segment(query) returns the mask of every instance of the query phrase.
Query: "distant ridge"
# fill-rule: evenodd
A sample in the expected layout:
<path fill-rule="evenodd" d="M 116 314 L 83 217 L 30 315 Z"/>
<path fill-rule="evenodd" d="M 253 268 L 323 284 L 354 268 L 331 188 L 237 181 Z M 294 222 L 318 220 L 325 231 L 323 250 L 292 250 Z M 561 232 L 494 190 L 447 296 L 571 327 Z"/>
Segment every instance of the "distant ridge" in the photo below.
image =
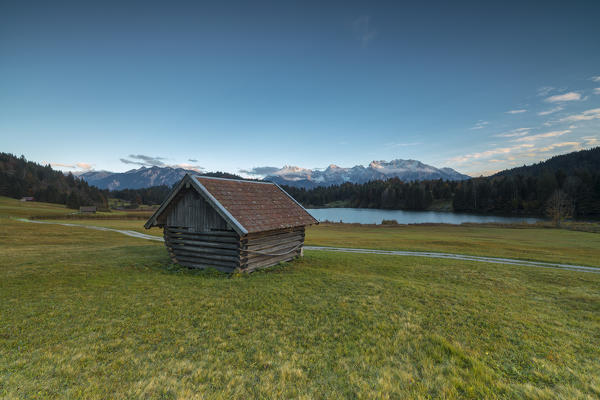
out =
<path fill-rule="evenodd" d="M 366 167 L 359 165 L 349 168 L 345 168 L 332 164 L 323 170 L 315 169 L 308 169 L 292 166 L 286 166 L 264 178 L 269 181 L 284 185 L 308 189 L 325 186 L 339 185 L 347 182 L 352 183 L 364 183 L 377 180 L 386 180 L 392 178 L 398 178 L 406 182 L 440 179 L 454 181 L 470 179 L 467 175 L 462 174 L 450 168 L 438 168 L 428 165 L 416 160 L 407 160 L 398 159 L 390 161 L 373 161 Z"/>
<path fill-rule="evenodd" d="M 192 170 L 187 170 L 182 168 L 160 167 L 154 167 L 142 167 L 138 169 L 133 169 L 125 172 L 119 173 L 104 171 L 92 171 L 84 173 L 78 176 L 91 185 L 95 186 L 101 189 L 117 190 L 124 189 L 139 189 L 162 185 L 171 186 L 181 180 L 186 173 L 200 175 L 238 179 L 242 178 L 233 174 L 218 172 L 205 173 Z"/>
<path fill-rule="evenodd" d="M 265 180 L 288 186 L 307 189 L 343 184 L 347 182 L 359 184 L 379 180 L 385 180 L 396 177 L 405 182 L 436 180 L 462 181 L 472 178 L 449 168 L 437 168 L 418 161 L 397 159 L 390 161 L 373 161 L 367 166 L 357 165 L 348 169 L 332 164 L 324 169 L 309 169 L 293 166 L 286 166 L 266 176 Z M 163 185 L 171 186 L 180 180 L 186 173 L 238 179 L 242 177 L 232 174 L 219 172 L 207 173 L 180 168 L 162 167 L 143 167 L 120 173 L 105 171 L 89 171 L 78 176 L 85 181 L 101 189 L 117 190 L 124 189 L 137 189 Z M 525 176 L 538 176 L 560 170 L 567 173 L 583 169 L 594 171 L 600 170 L 600 146 L 596 148 L 555 156 L 545 161 L 530 165 L 504 170 L 495 174 L 491 178 L 520 175 Z"/>
<path fill-rule="evenodd" d="M 264 178 L 264 180 L 295 187 L 310 188 L 335 185 L 347 182 L 356 183 L 363 183 L 376 180 L 384 180 L 395 177 L 405 181 L 428 180 L 463 180 L 471 178 L 450 168 L 436 168 L 416 160 L 393 160 L 389 161 L 373 161 L 366 167 L 360 165 L 350 168 L 344 168 L 332 164 L 324 170 L 313 170 L 290 166 L 286 166 Z M 92 171 L 80 174 L 79 177 L 83 179 L 89 184 L 102 189 L 116 190 L 127 189 L 139 189 L 162 185 L 171 186 L 181 180 L 186 173 L 237 179 L 243 179 L 238 175 L 220 172 L 205 173 L 181 168 L 163 167 L 143 167 L 120 173 L 105 171 Z"/>

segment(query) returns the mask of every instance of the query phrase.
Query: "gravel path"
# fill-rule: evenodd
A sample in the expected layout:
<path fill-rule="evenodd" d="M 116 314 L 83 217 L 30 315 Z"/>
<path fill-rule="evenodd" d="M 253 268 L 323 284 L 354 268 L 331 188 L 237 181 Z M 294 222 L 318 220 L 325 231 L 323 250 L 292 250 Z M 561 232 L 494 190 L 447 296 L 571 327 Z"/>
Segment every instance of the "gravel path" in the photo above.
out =
<path fill-rule="evenodd" d="M 542 268 L 550 268 L 589 272 L 600 273 L 600 268 L 576 265 L 523 260 L 517 259 L 477 256 L 449 253 L 427 252 L 403 251 L 395 251 L 349 248 L 310 246 L 303 246 L 307 250 L 313 250 L 350 253 L 371 254 L 406 256 L 434 258 L 482 262 L 523 266 L 528 266 Z"/>
<path fill-rule="evenodd" d="M 71 227 L 79 227 L 103 231 L 108 231 L 120 233 L 129 236 L 142 239 L 157 241 L 164 241 L 162 237 L 155 236 L 141 233 L 135 231 L 127 230 L 122 230 L 111 228 L 102 227 L 89 225 L 84 225 L 68 223 L 51 222 L 45 221 L 35 220 L 31 220 L 23 218 L 13 218 L 16 220 L 23 222 L 42 224 L 46 224 L 66 226 Z"/>
<path fill-rule="evenodd" d="M 401 251 L 378 250 L 368 249 L 318 246 L 304 246 L 304 249 L 312 251 L 321 251 L 351 253 L 388 255 L 420 257 L 482 262 L 491 263 L 542 268 L 549 268 L 596 273 L 600 273 L 600 268 L 586 266 L 525 260 L 506 258 L 489 257 L 447 253 L 429 252 Z M 110 228 L 88 225 L 31 220 L 23 218 L 15 218 L 15 220 L 31 223 L 61 225 L 61 226 L 76 227 L 105 231 L 115 232 L 129 236 L 142 239 L 162 242 L 164 238 L 156 236 L 140 233 L 135 231 Z"/>

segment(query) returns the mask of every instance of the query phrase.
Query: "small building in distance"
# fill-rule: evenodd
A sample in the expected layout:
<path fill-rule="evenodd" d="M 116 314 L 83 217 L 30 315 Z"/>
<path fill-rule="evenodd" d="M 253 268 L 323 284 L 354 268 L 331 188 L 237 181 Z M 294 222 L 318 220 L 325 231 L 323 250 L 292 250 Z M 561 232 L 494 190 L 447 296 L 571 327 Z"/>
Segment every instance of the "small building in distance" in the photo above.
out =
<path fill-rule="evenodd" d="M 290 260 L 302 254 L 306 226 L 319 223 L 307 211 L 278 185 L 268 182 L 264 182 L 197 176 L 186 174 L 159 208 L 145 224 L 146 229 L 156 226 L 163 228 L 165 244 L 173 261 L 186 267 L 199 268 L 213 267 L 224 272 L 232 272 L 239 270 L 249 272 Z"/>
<path fill-rule="evenodd" d="M 79 211 L 81 213 L 96 213 L 97 209 L 96 206 L 80 206 Z"/>
<path fill-rule="evenodd" d="M 23 197 L 19 200 L 22 202 L 27 202 L 36 200 L 34 198 L 34 197 Z"/>

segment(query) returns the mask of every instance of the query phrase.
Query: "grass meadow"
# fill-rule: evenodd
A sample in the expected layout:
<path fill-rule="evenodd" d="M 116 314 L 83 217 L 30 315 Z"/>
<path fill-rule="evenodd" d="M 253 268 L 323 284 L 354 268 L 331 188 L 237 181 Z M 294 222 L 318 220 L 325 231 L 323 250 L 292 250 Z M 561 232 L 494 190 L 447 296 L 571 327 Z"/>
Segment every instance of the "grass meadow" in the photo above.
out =
<path fill-rule="evenodd" d="M 600 274 L 461 261 L 378 255 L 347 254 L 305 251 L 305 258 L 249 275 L 227 275 L 211 271 L 191 271 L 171 264 L 163 245 L 114 233 L 51 225 L 27 224 L 8 217 L 56 214 L 56 219 L 71 212 L 58 206 L 22 203 L 0 198 L 0 398 L 77 398 L 224 399 L 271 398 L 428 398 L 592 399 L 600 397 Z M 576 263 L 599 266 L 600 244 L 599 234 L 563 230 L 449 226 L 373 227 L 322 225 L 308 230 L 307 244 L 390 249 L 420 249 Z M 84 220 L 80 223 L 140 230 L 144 220 Z"/>

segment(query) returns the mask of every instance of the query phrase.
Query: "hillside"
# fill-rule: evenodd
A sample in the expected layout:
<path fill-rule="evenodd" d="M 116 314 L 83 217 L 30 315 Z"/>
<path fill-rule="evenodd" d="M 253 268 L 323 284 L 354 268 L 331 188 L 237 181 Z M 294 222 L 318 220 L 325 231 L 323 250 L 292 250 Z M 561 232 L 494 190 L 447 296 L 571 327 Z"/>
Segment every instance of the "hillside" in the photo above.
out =
<path fill-rule="evenodd" d="M 105 171 L 93 171 L 77 176 L 52 169 L 50 165 L 45 166 L 26 160 L 23 156 L 19 157 L 8 153 L 0 153 L 0 195 L 13 198 L 32 197 L 37 201 L 66 205 L 70 208 L 77 209 L 82 205 L 95 205 L 102 209 L 108 209 L 108 197 L 125 200 L 135 204 L 160 204 L 170 191 L 173 184 L 177 183 L 186 173 L 196 174 L 198 172 L 181 169 L 155 167 L 151 168 L 142 168 L 121 173 L 112 173 Z M 243 179 L 236 175 L 220 172 L 205 172 L 206 176 Z M 121 190 L 115 190 L 122 187 L 126 188 Z M 127 188 L 133 185 L 133 189 Z"/>
<path fill-rule="evenodd" d="M 540 176 L 549 173 L 553 174 L 560 170 L 568 174 L 581 170 L 594 171 L 600 171 L 600 146 L 596 148 L 555 156 L 547 160 L 532 165 L 519 167 L 506 170 L 497 173 L 492 177 L 511 176 Z"/>
<path fill-rule="evenodd" d="M 53 170 L 49 165 L 45 166 L 26 160 L 23 156 L 19 158 L 14 155 L 6 153 L 0 153 L 0 195 L 14 198 L 33 197 L 38 201 L 68 205 L 69 208 L 78 209 L 80 205 L 96 205 L 102 208 L 107 208 L 107 197 L 99 189 L 76 177 L 70 173 L 66 175 L 59 171 Z"/>

